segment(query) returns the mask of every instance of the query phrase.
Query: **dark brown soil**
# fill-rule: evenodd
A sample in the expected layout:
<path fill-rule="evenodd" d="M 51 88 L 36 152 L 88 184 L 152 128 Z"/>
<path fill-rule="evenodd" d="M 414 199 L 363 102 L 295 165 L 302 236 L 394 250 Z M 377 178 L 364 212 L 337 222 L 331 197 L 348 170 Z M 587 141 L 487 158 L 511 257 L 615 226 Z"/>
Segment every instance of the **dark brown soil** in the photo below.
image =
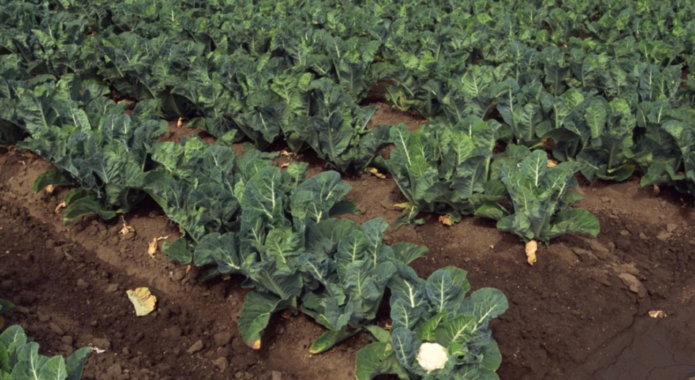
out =
<path fill-rule="evenodd" d="M 107 351 L 88 360 L 87 379 L 353 379 L 355 352 L 369 342 L 364 333 L 319 356 L 309 355 L 308 346 L 323 330 L 304 316 L 275 317 L 258 353 L 244 346 L 235 328 L 244 295 L 236 278 L 207 285 L 195 282 L 196 271 L 168 263 L 163 256 L 155 262 L 147 255 L 147 243 L 154 237 L 177 235 L 159 209 L 147 202 L 125 220 L 137 231 L 126 238 L 119 236 L 120 221 L 102 222 L 89 217 L 65 227 L 53 210 L 65 192 L 35 195 L 30 191 L 34 178 L 50 167 L 44 161 L 14 153 L 0 153 L 0 296 L 16 301 L 19 310 L 9 315 L 8 322 L 21 324 L 42 346 L 43 354 L 66 354 L 78 347 L 91 344 Z M 491 222 L 471 217 L 452 227 L 444 227 L 431 215 L 424 226 L 407 226 L 387 234 L 389 242 L 408 241 L 429 246 L 430 253 L 412 264 L 423 277 L 443 266 L 454 265 L 467 269 L 473 288 L 496 287 L 505 292 L 511 304 L 508 312 L 490 325 L 503 353 L 503 363 L 498 373 L 503 380 L 578 379 L 684 379 L 695 377 L 695 231 L 689 227 L 695 222 L 692 201 L 664 188 L 658 195 L 634 179 L 625 182 L 584 184 L 579 190 L 587 197 L 579 205 L 598 215 L 603 230 L 597 239 L 565 235 L 539 250 L 538 263 L 532 267 L 526 264 L 522 243 L 513 235 L 499 233 Z M 349 197 L 359 205 L 362 214 L 350 217 L 361 222 L 379 216 L 392 224 L 399 213 L 392 205 L 403 201 L 394 181 L 366 175 L 344 178 L 354 188 Z M 135 317 L 124 290 L 147 285 L 159 299 L 158 310 L 149 316 Z M 373 124 L 404 122 L 415 129 L 422 121 L 382 106 Z M 661 310 L 665 318 L 652 318 L 649 313 Z M 185 132 L 176 132 L 167 139 L 178 140 Z M 312 173 L 323 169 L 321 165 L 312 165 Z M 199 340 L 203 344 L 201 350 L 193 350 Z"/>

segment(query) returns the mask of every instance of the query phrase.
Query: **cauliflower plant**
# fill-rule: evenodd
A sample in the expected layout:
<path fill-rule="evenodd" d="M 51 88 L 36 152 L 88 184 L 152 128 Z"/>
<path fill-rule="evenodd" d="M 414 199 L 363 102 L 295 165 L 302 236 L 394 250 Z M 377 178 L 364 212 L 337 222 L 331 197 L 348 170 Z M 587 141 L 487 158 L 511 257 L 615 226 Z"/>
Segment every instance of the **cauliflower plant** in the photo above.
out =
<path fill-rule="evenodd" d="M 417 360 L 418 364 L 429 373 L 435 370 L 444 368 L 448 360 L 448 355 L 445 347 L 437 343 L 423 343 L 418 351 Z"/>

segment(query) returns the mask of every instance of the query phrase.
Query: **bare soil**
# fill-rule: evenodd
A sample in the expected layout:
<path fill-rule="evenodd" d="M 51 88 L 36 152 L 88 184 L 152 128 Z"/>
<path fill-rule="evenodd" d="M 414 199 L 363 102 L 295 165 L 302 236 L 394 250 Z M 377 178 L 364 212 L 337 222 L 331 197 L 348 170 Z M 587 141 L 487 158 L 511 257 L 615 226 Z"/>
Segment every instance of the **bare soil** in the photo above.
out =
<path fill-rule="evenodd" d="M 355 352 L 370 341 L 363 333 L 316 357 L 308 353 L 309 345 L 323 329 L 302 315 L 274 318 L 258 352 L 245 347 L 235 327 L 245 294 L 238 277 L 206 284 L 196 282 L 197 270 L 169 263 L 162 254 L 152 261 L 146 247 L 154 237 L 176 238 L 178 233 L 152 201 L 146 201 L 125 219 L 137 232 L 124 237 L 119 234 L 120 220 L 105 222 L 89 217 L 64 227 L 54 210 L 66 192 L 32 194 L 33 179 L 51 167 L 44 160 L 0 149 L 0 297 L 12 300 L 20 307 L 8 316 L 8 323 L 22 325 L 48 355 L 65 354 L 88 344 L 106 351 L 91 356 L 86 367 L 86 379 L 354 379 Z M 685 380 L 695 377 L 695 240 L 693 200 L 666 189 L 640 188 L 637 177 L 623 183 L 583 182 L 580 190 L 586 198 L 578 205 L 598 215 L 603 229 L 597 239 L 566 235 L 539 249 L 537 265 L 526 265 L 522 243 L 515 236 L 498 232 L 493 222 L 471 217 L 450 228 L 437 223 L 437 216 L 426 216 L 425 226 L 406 226 L 388 233 L 388 242 L 408 241 L 429 246 L 429 254 L 412 264 L 422 277 L 443 266 L 454 265 L 467 269 L 473 288 L 496 287 L 505 292 L 511 304 L 508 312 L 490 325 L 504 356 L 499 375 L 504 380 L 578 379 Z M 404 201 L 393 180 L 364 175 L 344 178 L 354 188 L 349 197 L 359 205 L 361 214 L 349 217 L 360 222 L 380 216 L 392 224 L 400 213 L 392 205 Z M 136 317 L 124 290 L 147 285 L 159 299 L 157 311 L 147 317 Z M 395 111 L 382 104 L 372 125 L 403 123 L 415 129 L 423 122 L 410 114 Z M 282 158 L 312 161 L 312 174 L 326 169 L 308 154 Z M 172 122 L 172 132 L 165 139 L 174 141 L 198 131 L 176 130 Z M 655 311 L 663 311 L 664 318 L 652 318 Z"/>

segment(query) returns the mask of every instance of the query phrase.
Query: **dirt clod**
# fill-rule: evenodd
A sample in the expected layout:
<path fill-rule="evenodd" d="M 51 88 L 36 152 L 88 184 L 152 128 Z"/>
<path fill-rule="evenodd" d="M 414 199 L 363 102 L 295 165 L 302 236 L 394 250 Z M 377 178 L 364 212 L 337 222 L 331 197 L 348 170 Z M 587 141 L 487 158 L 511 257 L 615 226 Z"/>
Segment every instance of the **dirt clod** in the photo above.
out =
<path fill-rule="evenodd" d="M 220 357 L 216 359 L 211 362 L 222 371 L 224 371 L 228 368 L 229 362 L 227 358 L 225 357 Z"/>
<path fill-rule="evenodd" d="M 641 298 L 645 297 L 647 293 L 647 289 L 644 286 L 641 281 L 637 279 L 634 275 L 627 273 L 623 273 L 618 276 L 626 287 L 627 286 L 630 291 L 636 294 Z"/>
<path fill-rule="evenodd" d="M 89 284 L 84 280 L 82 279 L 78 279 L 76 285 L 77 289 L 81 290 L 85 290 L 89 288 Z"/>
<path fill-rule="evenodd" d="M 198 340 L 192 345 L 188 348 L 186 352 L 190 354 L 193 354 L 199 352 L 203 349 L 204 346 L 202 340 Z"/>
<path fill-rule="evenodd" d="M 217 347 L 220 347 L 229 344 L 232 338 L 233 334 L 230 332 L 222 332 L 215 334 L 213 338 L 215 343 Z"/>

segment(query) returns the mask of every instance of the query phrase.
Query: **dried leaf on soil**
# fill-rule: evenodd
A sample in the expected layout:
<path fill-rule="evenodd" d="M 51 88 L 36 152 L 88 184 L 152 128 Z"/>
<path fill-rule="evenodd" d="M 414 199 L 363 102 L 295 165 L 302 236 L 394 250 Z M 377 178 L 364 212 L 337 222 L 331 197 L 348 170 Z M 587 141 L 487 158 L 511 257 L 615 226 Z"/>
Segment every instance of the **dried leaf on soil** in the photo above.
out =
<path fill-rule="evenodd" d="M 51 185 L 47 185 L 44 189 L 45 193 L 50 194 L 52 194 L 55 190 L 55 185 L 49 184 Z"/>
<path fill-rule="evenodd" d="M 184 118 L 180 117 L 179 118 L 177 121 L 177 128 L 181 128 L 183 125 L 183 119 Z"/>
<path fill-rule="evenodd" d="M 154 237 L 152 241 L 149 243 L 148 248 L 148 254 L 152 259 L 156 261 L 156 254 L 158 247 L 158 238 L 156 237 Z"/>
<path fill-rule="evenodd" d="M 537 243 L 534 239 L 525 244 L 525 250 L 527 258 L 527 262 L 531 265 L 535 265 L 533 264 L 536 263 L 537 259 L 536 255 L 537 249 Z"/>
<path fill-rule="evenodd" d="M 150 291 L 147 287 L 140 287 L 133 290 L 127 290 L 126 292 L 129 299 L 134 306 L 136 311 L 136 316 L 145 316 L 149 314 L 154 310 L 157 300 L 156 296 L 152 295 Z"/>
<path fill-rule="evenodd" d="M 654 195 L 659 195 L 660 193 L 660 189 L 658 185 L 657 184 L 653 184 L 653 188 L 652 188 Z"/>
<path fill-rule="evenodd" d="M 453 222 L 450 216 L 446 215 L 442 215 L 440 216 L 439 217 L 439 222 L 447 226 L 452 226 L 453 224 Z"/>
<path fill-rule="evenodd" d="M 119 234 L 124 236 L 130 233 L 131 233 L 135 232 L 135 230 L 132 226 L 128 225 L 123 216 L 121 216 L 122 226 L 121 231 L 120 229 Z"/>
<path fill-rule="evenodd" d="M 54 213 L 59 213 L 61 209 L 66 208 L 66 204 L 65 202 L 61 202 L 61 203 L 57 205 L 54 211 L 56 212 Z"/>
<path fill-rule="evenodd" d="M 377 168 L 376 168 L 371 167 L 366 169 L 369 173 L 376 177 L 380 179 L 386 179 L 386 176 L 383 174 L 379 172 Z"/>
<path fill-rule="evenodd" d="M 651 318 L 664 318 L 668 315 L 662 310 L 652 310 L 648 312 L 648 313 Z"/>
<path fill-rule="evenodd" d="M 552 168 L 558 165 L 559 162 L 556 160 L 552 159 L 548 159 L 547 164 L 547 168 Z"/>

